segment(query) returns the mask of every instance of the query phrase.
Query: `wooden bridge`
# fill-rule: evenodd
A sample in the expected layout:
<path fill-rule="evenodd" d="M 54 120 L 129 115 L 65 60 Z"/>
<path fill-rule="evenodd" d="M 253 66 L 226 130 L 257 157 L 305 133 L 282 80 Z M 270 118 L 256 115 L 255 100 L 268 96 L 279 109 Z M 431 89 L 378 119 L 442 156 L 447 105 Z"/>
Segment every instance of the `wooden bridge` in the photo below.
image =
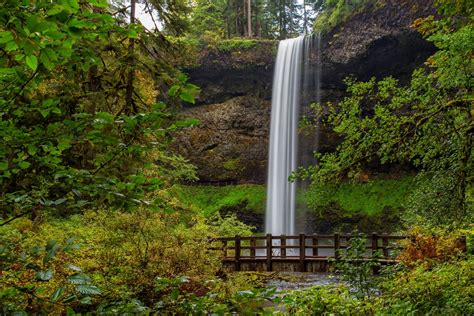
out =
<path fill-rule="evenodd" d="M 280 235 L 276 236 L 269 234 L 265 236 L 255 236 L 245 237 L 241 236 L 218 238 L 214 241 L 221 245 L 212 249 L 222 251 L 222 262 L 224 271 L 294 271 L 303 272 L 328 272 L 330 260 L 338 260 L 339 256 L 344 253 L 348 246 L 351 238 L 362 237 L 358 235 L 342 234 L 337 234 L 330 235 L 308 235 L 302 234 L 291 236 Z M 367 239 L 365 260 L 370 260 L 375 253 L 382 255 L 376 258 L 380 264 L 392 264 L 397 262 L 396 257 L 397 253 L 401 248 L 400 241 L 408 239 L 408 236 L 392 235 L 374 233 L 363 238 Z M 465 237 L 460 240 L 465 248 Z"/>

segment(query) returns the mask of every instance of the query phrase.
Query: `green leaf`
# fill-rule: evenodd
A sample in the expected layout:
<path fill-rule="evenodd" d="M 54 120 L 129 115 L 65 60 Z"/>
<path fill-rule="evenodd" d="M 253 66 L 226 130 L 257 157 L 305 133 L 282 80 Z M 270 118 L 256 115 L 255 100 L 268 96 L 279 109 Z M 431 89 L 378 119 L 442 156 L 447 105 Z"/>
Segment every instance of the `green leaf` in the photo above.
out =
<path fill-rule="evenodd" d="M 65 10 L 65 7 L 62 5 L 55 5 L 49 10 L 48 10 L 47 14 L 50 16 L 56 15 L 60 13 Z"/>
<path fill-rule="evenodd" d="M 100 295 L 101 293 L 101 292 L 96 286 L 92 285 L 79 285 L 75 287 L 75 290 L 82 295 Z"/>
<path fill-rule="evenodd" d="M 187 92 L 182 92 L 180 95 L 180 99 L 186 102 L 190 103 L 195 104 L 195 100 L 194 96 Z"/>
<path fill-rule="evenodd" d="M 82 273 L 79 273 L 68 277 L 68 280 L 71 284 L 82 285 L 90 283 L 90 278 L 86 275 Z"/>
<path fill-rule="evenodd" d="M 44 118 L 45 118 L 50 114 L 50 110 L 52 110 L 48 108 L 46 109 L 40 109 L 39 111 Z"/>
<path fill-rule="evenodd" d="M 63 287 L 61 287 L 57 289 L 52 295 L 50 299 L 52 302 L 56 302 L 61 296 L 64 292 L 65 288 Z"/>
<path fill-rule="evenodd" d="M 26 56 L 26 63 L 32 70 L 36 71 L 36 70 L 38 66 L 38 60 L 36 56 L 34 55 L 30 55 Z"/>
<path fill-rule="evenodd" d="M 15 41 L 11 41 L 7 43 L 5 47 L 5 50 L 8 52 L 14 51 L 14 50 L 18 49 L 18 46 Z"/>
<path fill-rule="evenodd" d="M 35 274 L 36 279 L 42 281 L 49 281 L 53 276 L 53 271 L 50 269 L 49 269 L 45 271 L 40 271 Z"/>
<path fill-rule="evenodd" d="M 177 79 L 181 82 L 183 82 L 183 83 L 187 81 L 188 79 L 188 78 L 185 74 L 181 73 L 178 77 Z"/>
<path fill-rule="evenodd" d="M 92 304 L 92 300 L 91 297 L 87 296 L 83 298 L 80 301 L 80 303 L 86 305 L 90 305 Z"/>
<path fill-rule="evenodd" d="M 81 269 L 81 268 L 75 265 L 71 264 L 67 264 L 64 266 L 68 269 L 79 272 L 83 271 Z"/>
<path fill-rule="evenodd" d="M 0 162 L 0 170 L 1 170 L 3 171 L 8 169 L 8 167 L 9 167 L 7 162 Z"/>
<path fill-rule="evenodd" d="M 101 8 L 105 8 L 109 5 L 108 4 L 107 0 L 89 0 L 89 3 L 97 7 Z"/>
<path fill-rule="evenodd" d="M 16 73 L 16 70 L 13 68 L 0 68 L 0 75 L 11 75 Z"/>
<path fill-rule="evenodd" d="M 4 31 L 0 32 L 0 44 L 4 44 L 6 43 L 14 40 L 13 34 L 9 31 Z"/>
<path fill-rule="evenodd" d="M 178 91 L 180 88 L 180 86 L 178 85 L 174 85 L 169 89 L 168 94 L 170 96 L 176 96 Z"/>
<path fill-rule="evenodd" d="M 61 246 L 54 240 L 50 240 L 46 246 L 46 252 L 47 252 L 43 259 L 43 262 L 46 263 L 50 261 L 54 258 L 56 254 L 61 248 Z"/>
<path fill-rule="evenodd" d="M 68 3 L 70 8 L 74 10 L 73 12 L 77 12 L 78 9 L 79 11 L 79 4 L 77 0 L 67 0 Z"/>
<path fill-rule="evenodd" d="M 26 161 L 22 161 L 18 163 L 18 165 L 20 168 L 21 169 L 26 169 L 30 167 L 32 165 L 28 162 Z"/>

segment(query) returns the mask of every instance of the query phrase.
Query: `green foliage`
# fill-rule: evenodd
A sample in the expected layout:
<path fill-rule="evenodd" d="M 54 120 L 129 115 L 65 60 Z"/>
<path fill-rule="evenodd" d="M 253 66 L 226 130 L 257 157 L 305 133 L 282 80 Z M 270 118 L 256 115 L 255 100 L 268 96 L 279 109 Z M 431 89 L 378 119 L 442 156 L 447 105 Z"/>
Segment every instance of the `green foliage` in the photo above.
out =
<path fill-rule="evenodd" d="M 209 218 L 209 224 L 213 229 L 214 233 L 218 236 L 234 236 L 238 235 L 243 236 L 249 236 L 253 235 L 253 231 L 255 228 L 247 225 L 241 222 L 237 219 L 235 215 L 233 215 L 222 217 L 219 213 Z"/>
<path fill-rule="evenodd" d="M 354 0 L 350 1 L 344 0 L 320 0 L 315 3 L 316 9 L 319 13 L 316 17 L 314 25 L 314 31 L 319 32 L 326 32 L 347 19 L 351 16 L 362 11 L 366 11 L 375 6 L 380 6 L 384 4 L 386 0 Z"/>
<path fill-rule="evenodd" d="M 401 272 L 392 280 L 386 283 L 382 289 L 384 293 L 380 301 L 380 308 L 381 314 L 400 315 L 472 315 L 474 312 L 474 304 L 472 298 L 474 294 L 474 271 L 473 266 L 474 262 L 471 257 L 466 260 L 462 260 L 458 262 L 440 264 L 431 269 L 420 266 L 414 270 Z"/>
<path fill-rule="evenodd" d="M 80 246 L 72 239 L 65 240 L 64 246 L 53 240 L 48 241 L 45 246 L 34 245 L 28 248 L 14 242 L 14 239 L 2 237 L 0 241 L 0 269 L 2 273 L 2 287 L 0 291 L 1 309 L 2 314 L 33 313 L 40 311 L 44 313 L 55 313 L 60 311 L 60 305 L 66 304 L 72 306 L 88 306 L 95 297 L 102 294 L 98 287 L 92 284 L 90 277 L 82 273 L 80 267 L 66 262 L 74 258 L 76 252 L 80 251 Z"/>
<path fill-rule="evenodd" d="M 222 51 L 235 51 L 243 49 L 248 49 L 252 48 L 256 46 L 257 42 L 256 40 L 246 39 L 232 38 L 234 39 L 223 40 L 218 43 L 217 48 Z"/>
<path fill-rule="evenodd" d="M 370 315 L 374 314 L 375 307 L 372 302 L 357 299 L 350 291 L 348 287 L 342 285 L 337 287 L 331 286 L 317 286 L 306 289 L 292 291 L 284 295 L 277 302 L 281 303 L 288 311 L 292 315 Z"/>
<path fill-rule="evenodd" d="M 193 172 L 184 160 L 169 153 L 167 149 L 170 133 L 178 128 L 195 124 L 191 121 L 172 122 L 172 109 L 157 101 L 156 78 L 169 72 L 167 81 L 171 86 L 170 103 L 181 101 L 193 103 L 198 88 L 186 82 L 187 78 L 159 63 L 150 63 L 152 56 L 145 54 L 146 50 L 133 50 L 133 44 L 140 39 L 149 46 L 159 45 L 137 24 L 125 25 L 107 10 L 108 4 L 101 1 L 62 1 L 60 5 L 49 1 L 25 2 L 14 0 L 5 3 L 0 10 L 0 20 L 3 26 L 0 35 L 0 47 L 4 53 L 0 58 L 0 136 L 3 140 L 0 145 L 0 202 L 3 218 L 13 218 L 27 214 L 36 217 L 45 211 L 62 214 L 79 212 L 84 206 L 108 205 L 127 209 L 146 204 L 160 205 L 160 200 L 153 204 L 144 198 L 147 191 L 163 187 L 169 182 L 181 178 L 194 178 Z M 174 170 L 187 170 L 180 173 Z"/>
<path fill-rule="evenodd" d="M 259 214 L 263 214 L 265 206 L 266 190 L 264 186 L 260 185 L 233 185 L 218 187 L 220 186 L 181 186 L 175 185 L 171 190 L 171 195 L 175 196 L 187 207 L 201 211 L 206 216 L 210 216 L 225 208 L 240 207 L 244 210 L 247 209 Z"/>
<path fill-rule="evenodd" d="M 472 215 L 469 211 L 467 215 L 462 208 L 453 208 L 453 198 L 457 193 L 458 185 L 456 177 L 452 174 L 447 172 L 429 173 L 424 172 L 419 174 L 416 178 L 415 190 L 410 194 L 406 203 L 406 211 L 403 217 L 408 226 L 419 223 L 431 227 L 435 227 L 446 224 L 446 210 L 450 210 L 452 216 L 451 225 L 454 227 L 463 225 L 459 220 L 468 221 Z M 472 201 L 467 200 L 467 205 L 471 205 Z"/>
<path fill-rule="evenodd" d="M 138 210 L 132 213 L 125 213 L 105 211 L 91 211 L 65 219 L 48 219 L 47 223 L 35 227 L 31 221 L 24 219 L 13 222 L 11 227 L 1 227 L 2 258 L 10 258 L 13 252 L 16 261 L 2 260 L 2 286 L 7 285 L 6 294 L 12 307 L 19 308 L 26 305 L 31 292 L 20 292 L 26 284 L 34 284 L 34 290 L 43 288 L 37 304 L 29 306 L 31 312 L 50 311 L 59 311 L 67 306 L 77 311 L 84 309 L 90 311 L 102 304 L 104 309 L 113 302 L 138 300 L 151 307 L 163 294 L 155 290 L 157 277 L 174 279 L 186 274 L 193 283 L 200 284 L 214 276 L 219 267 L 219 252 L 210 250 L 209 238 L 216 237 L 214 230 L 219 228 L 207 226 L 199 216 L 190 217 L 186 222 L 184 215 L 176 214 L 166 215 L 145 210 Z M 51 238 L 62 242 L 63 246 L 56 242 L 51 242 L 44 248 L 34 248 L 36 244 Z M 29 248 L 38 249 L 36 257 L 29 255 Z M 58 305 L 49 306 L 49 297 L 53 298 Z M 61 254 L 75 248 L 73 256 Z M 70 294 L 76 295 L 72 301 L 64 301 Z M 87 300 L 87 304 L 79 303 L 86 297 L 92 297 L 91 301 Z M 80 248 L 69 237 L 74 236 Z M 18 289 L 12 293 L 11 287 Z"/>
<path fill-rule="evenodd" d="M 325 184 L 313 183 L 306 195 L 308 206 L 312 209 L 320 211 L 333 205 L 339 207 L 345 211 L 355 213 L 366 213 L 369 215 L 374 215 L 381 214 L 389 208 L 398 210 L 403 208 L 414 185 L 414 180 L 411 176 L 406 176 L 398 179 L 377 179 L 366 182 L 344 182 L 336 184 Z"/>
<path fill-rule="evenodd" d="M 376 280 L 373 275 L 374 271 L 381 267 L 377 260 L 381 255 L 377 253 L 367 255 L 367 240 L 361 236 L 349 239 L 346 251 L 340 251 L 340 256 L 335 263 L 337 272 L 341 273 L 343 280 L 347 282 L 355 292 L 356 297 L 363 299 L 371 297 L 376 290 Z"/>
<path fill-rule="evenodd" d="M 193 26 L 191 36 L 208 39 L 211 37 L 217 40 L 224 38 L 230 39 L 236 37 L 248 37 L 248 2 L 251 6 L 251 22 L 252 36 L 271 39 L 293 37 L 303 33 L 307 27 L 313 14 L 311 9 L 314 1 L 308 0 L 306 2 L 307 6 L 303 8 L 302 4 L 294 0 L 277 2 L 269 0 L 259 0 L 255 1 L 241 0 L 199 0 L 195 2 L 190 19 Z"/>
<path fill-rule="evenodd" d="M 430 19 L 417 25 L 439 49 L 427 62 L 431 69 L 424 68 L 414 71 L 411 83 L 407 86 L 401 86 L 398 81 L 390 77 L 379 81 L 357 82 L 353 79 L 347 79 L 348 91 L 350 95 L 336 105 L 328 104 L 330 114 L 325 119 L 343 139 L 336 152 L 316 155 L 320 164 L 299 172 L 300 177 L 310 177 L 314 183 L 339 182 L 343 178 L 359 179 L 367 165 L 375 161 L 386 165 L 410 163 L 434 181 L 431 185 L 432 192 L 428 194 L 426 185 L 420 185 L 421 192 L 412 195 L 419 198 L 423 196 L 433 199 L 439 191 L 450 198 L 449 206 L 442 202 L 436 207 L 445 209 L 432 215 L 438 214 L 438 218 L 434 222 L 446 224 L 460 224 L 468 220 L 467 216 L 472 210 L 472 204 L 468 204 L 468 196 L 472 181 L 473 162 L 472 157 L 472 96 L 470 90 L 473 84 L 471 73 L 474 66 L 471 56 L 474 49 L 474 31 L 469 19 L 454 18 L 457 24 L 447 17 L 437 21 Z M 425 200 L 419 200 L 418 214 L 428 214 L 428 208 L 421 205 Z M 424 205 L 437 202 L 438 198 Z"/>

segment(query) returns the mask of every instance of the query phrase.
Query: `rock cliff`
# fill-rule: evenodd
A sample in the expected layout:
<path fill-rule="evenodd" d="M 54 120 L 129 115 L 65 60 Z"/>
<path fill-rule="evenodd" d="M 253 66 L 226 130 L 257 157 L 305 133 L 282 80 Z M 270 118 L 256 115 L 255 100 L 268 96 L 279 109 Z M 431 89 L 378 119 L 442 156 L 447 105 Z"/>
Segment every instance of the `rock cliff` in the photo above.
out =
<path fill-rule="evenodd" d="M 184 71 L 189 74 L 191 81 L 201 87 L 202 93 L 195 107 L 184 108 L 183 116 L 199 118 L 202 122 L 200 126 L 188 129 L 179 133 L 176 150 L 198 166 L 198 175 L 202 181 L 219 181 L 264 182 L 266 177 L 266 167 L 270 113 L 270 105 L 274 58 L 276 54 L 277 42 L 267 41 L 256 41 L 254 46 L 223 51 L 215 50 L 203 50 L 200 54 L 198 66 Z M 321 92 L 323 101 L 334 101 L 344 96 L 343 78 L 353 76 L 360 80 L 366 80 L 374 76 L 380 78 L 390 75 L 404 81 L 408 80 L 413 69 L 422 65 L 426 58 L 434 52 L 435 48 L 410 27 L 415 19 L 434 14 L 434 9 L 431 0 L 387 1 L 384 6 L 355 15 L 323 36 L 321 44 L 322 50 L 321 58 L 322 72 Z M 334 138 L 328 130 L 324 128 L 320 138 L 321 150 L 330 150 L 335 147 Z"/>

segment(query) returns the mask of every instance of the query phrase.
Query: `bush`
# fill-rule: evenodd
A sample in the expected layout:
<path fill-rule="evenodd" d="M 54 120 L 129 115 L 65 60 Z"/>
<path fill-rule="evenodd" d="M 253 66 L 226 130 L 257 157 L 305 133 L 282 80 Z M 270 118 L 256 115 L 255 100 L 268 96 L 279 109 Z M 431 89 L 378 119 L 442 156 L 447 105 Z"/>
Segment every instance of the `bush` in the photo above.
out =
<path fill-rule="evenodd" d="M 374 305 L 369 301 L 365 301 L 359 300 L 351 294 L 349 288 L 341 285 L 342 286 L 316 286 L 308 289 L 292 291 L 284 295 L 279 301 L 291 315 L 369 315 L 374 314 Z"/>
<path fill-rule="evenodd" d="M 156 277 L 174 278 L 186 275 L 192 283 L 201 284 L 215 275 L 220 265 L 219 254 L 215 251 L 210 250 L 209 237 L 214 237 L 213 232 L 198 216 L 186 222 L 177 213 L 167 214 L 141 210 L 133 213 L 99 212 L 88 212 L 82 216 L 78 215 L 67 219 L 49 219 L 48 222 L 35 227 L 26 220 L 17 221 L 14 228 L 2 228 L 2 245 L 9 244 L 17 245 L 14 251 L 18 259 L 22 257 L 22 253 L 47 240 L 54 239 L 63 244 L 73 235 L 82 246 L 71 256 L 58 255 L 57 264 L 50 268 L 53 271 L 63 271 L 65 262 L 81 268 L 84 273 L 90 276 L 92 284 L 102 291 L 103 295 L 101 299 L 91 300 L 92 307 L 105 302 L 139 300 L 148 306 L 161 297 L 155 290 Z M 31 265 L 23 265 L 22 282 L 32 283 L 35 287 L 42 287 L 40 280 L 35 280 L 35 268 Z M 1 281 L 19 289 L 24 286 L 15 280 L 15 263 L 1 268 L 8 277 Z M 29 306 L 25 297 L 13 296 L 15 306 Z M 49 311 L 48 302 L 36 307 L 30 312 Z M 41 297 L 51 295 L 52 290 L 45 290 Z M 41 269 L 48 270 L 48 266 Z"/>
<path fill-rule="evenodd" d="M 439 262 L 445 262 L 457 258 L 463 251 L 464 246 L 461 241 L 459 233 L 447 233 L 439 228 L 437 231 L 424 232 L 420 227 L 414 227 L 409 233 L 410 238 L 407 240 L 402 242 L 403 249 L 398 258 L 402 263 L 411 268 L 422 264 L 429 266 Z"/>
<path fill-rule="evenodd" d="M 383 289 L 384 293 L 380 305 L 381 314 L 396 315 L 474 315 L 474 302 L 472 299 L 474 296 L 474 261 L 471 257 L 466 260 L 439 264 L 430 269 L 424 266 L 419 266 L 413 270 L 402 272 L 395 277 L 392 281 L 386 283 Z"/>

